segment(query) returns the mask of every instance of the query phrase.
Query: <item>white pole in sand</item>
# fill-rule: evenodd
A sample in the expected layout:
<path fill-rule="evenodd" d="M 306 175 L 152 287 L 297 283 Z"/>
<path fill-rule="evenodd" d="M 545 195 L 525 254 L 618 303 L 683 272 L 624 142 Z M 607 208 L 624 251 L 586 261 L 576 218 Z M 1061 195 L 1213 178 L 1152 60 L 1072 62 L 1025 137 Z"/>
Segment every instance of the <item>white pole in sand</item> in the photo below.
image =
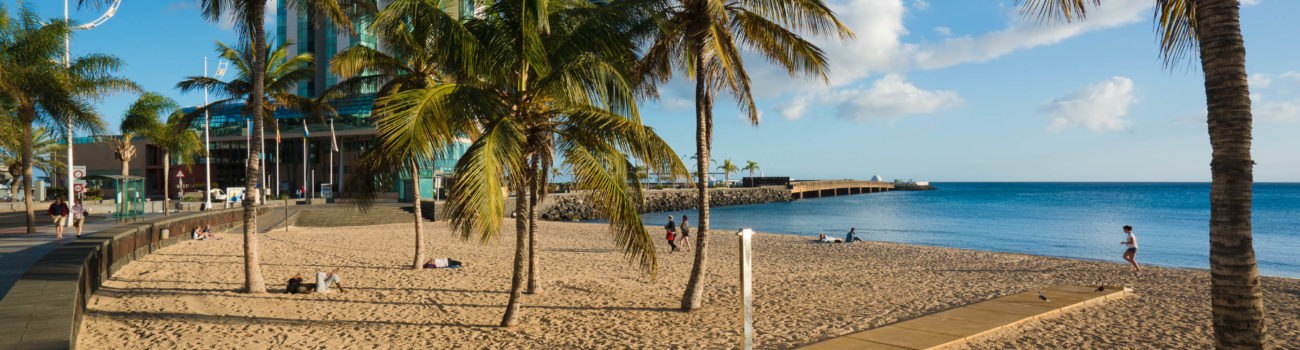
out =
<path fill-rule="evenodd" d="M 741 317 L 743 326 L 743 336 L 741 345 L 741 349 L 748 350 L 753 349 L 753 340 L 754 336 L 753 317 L 752 266 L 751 239 L 754 233 L 752 229 L 745 228 L 736 233 L 739 237 L 740 273 L 741 278 L 740 285 L 742 300 L 742 313 Z"/>

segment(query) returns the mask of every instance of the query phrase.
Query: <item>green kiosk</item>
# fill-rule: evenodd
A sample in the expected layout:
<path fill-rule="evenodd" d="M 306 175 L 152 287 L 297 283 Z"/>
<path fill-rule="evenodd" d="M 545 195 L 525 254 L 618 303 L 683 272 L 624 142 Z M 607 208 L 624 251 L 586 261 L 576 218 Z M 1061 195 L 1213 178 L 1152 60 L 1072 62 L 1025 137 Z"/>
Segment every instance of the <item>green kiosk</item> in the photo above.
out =
<path fill-rule="evenodd" d="M 115 209 L 112 216 L 119 221 L 137 220 L 144 215 L 146 198 L 145 193 L 145 178 L 137 176 L 130 176 L 110 175 L 102 177 L 112 180 L 115 184 L 116 191 L 115 198 Z"/>

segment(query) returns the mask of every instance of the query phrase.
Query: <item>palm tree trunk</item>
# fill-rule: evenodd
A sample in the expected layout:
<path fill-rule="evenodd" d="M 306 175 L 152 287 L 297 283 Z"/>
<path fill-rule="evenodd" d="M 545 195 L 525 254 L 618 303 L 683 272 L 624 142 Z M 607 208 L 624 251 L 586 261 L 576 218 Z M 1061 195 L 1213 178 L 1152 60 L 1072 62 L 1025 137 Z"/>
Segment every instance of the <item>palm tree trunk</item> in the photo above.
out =
<path fill-rule="evenodd" d="M 30 112 L 30 116 L 24 116 L 24 120 L 22 134 L 22 153 L 21 158 L 23 177 L 23 194 L 26 211 L 27 234 L 34 234 L 36 222 L 34 204 L 32 196 L 32 183 L 33 173 L 32 169 L 33 151 L 33 139 L 32 122 L 35 118 L 35 111 L 24 110 L 24 112 Z"/>
<path fill-rule="evenodd" d="M 411 158 L 411 168 L 413 192 L 413 204 L 415 239 L 415 249 L 414 260 L 412 268 L 416 270 L 422 269 L 425 260 L 424 251 L 424 239 L 422 225 L 421 200 L 419 182 L 419 165 L 417 159 Z"/>
<path fill-rule="evenodd" d="M 249 293 L 266 293 L 266 287 L 260 268 L 260 253 L 257 234 L 257 211 L 255 206 L 256 186 L 260 172 L 258 159 L 261 153 L 261 143 L 250 142 L 250 154 L 257 157 L 250 156 L 246 161 L 245 184 L 245 192 L 243 198 L 244 226 L 243 224 L 244 238 L 245 291 Z M 250 6 L 248 15 L 254 23 L 246 23 L 252 27 L 252 37 L 248 38 L 254 52 L 252 59 L 252 88 L 250 101 L 253 125 L 257 136 L 260 140 L 264 135 L 262 115 L 265 91 L 265 30 L 263 21 L 266 5 L 264 1 L 253 1 Z"/>
<path fill-rule="evenodd" d="M 686 311 L 692 311 L 702 306 L 703 298 L 704 280 L 707 260 L 709 219 L 709 197 L 708 178 L 710 132 L 711 104 L 710 97 L 707 91 L 707 83 L 703 58 L 697 55 L 695 62 L 697 133 L 697 150 L 698 202 L 696 248 L 693 265 L 685 292 L 681 302 L 681 310 Z"/>
<path fill-rule="evenodd" d="M 528 194 L 528 254 L 529 258 L 528 265 L 528 279 L 527 283 L 526 294 L 535 294 L 539 292 L 539 260 L 537 252 L 537 242 L 536 237 L 538 213 L 537 205 L 541 194 L 541 182 L 544 178 L 537 166 L 537 161 L 533 160 L 533 166 L 529 168 L 530 177 L 536 180 L 530 182 L 531 188 Z"/>
<path fill-rule="evenodd" d="M 164 216 L 169 216 L 170 212 L 169 207 L 170 209 L 169 182 L 169 152 L 163 150 L 163 166 L 164 170 L 162 176 L 163 186 L 164 206 L 163 210 Z"/>
<path fill-rule="evenodd" d="M 512 327 L 518 324 L 517 316 L 520 308 L 522 293 L 525 282 L 525 264 L 527 249 L 528 221 L 523 217 L 527 214 L 526 201 L 528 182 L 526 178 L 518 182 L 515 203 L 516 239 L 516 247 L 513 267 L 512 282 L 508 304 L 500 326 L 505 327 Z"/>
<path fill-rule="evenodd" d="M 1200 0 L 1197 11 L 1201 62 L 1205 77 L 1208 128 L 1212 149 L 1211 173 L 1212 177 L 1211 194 L 1210 251 L 1212 312 L 1216 347 L 1220 349 L 1262 349 L 1266 342 L 1266 327 L 1263 300 L 1252 239 L 1251 211 L 1252 207 L 1253 163 L 1251 157 L 1252 117 L 1245 61 L 1244 41 L 1241 32 L 1237 0 Z"/>

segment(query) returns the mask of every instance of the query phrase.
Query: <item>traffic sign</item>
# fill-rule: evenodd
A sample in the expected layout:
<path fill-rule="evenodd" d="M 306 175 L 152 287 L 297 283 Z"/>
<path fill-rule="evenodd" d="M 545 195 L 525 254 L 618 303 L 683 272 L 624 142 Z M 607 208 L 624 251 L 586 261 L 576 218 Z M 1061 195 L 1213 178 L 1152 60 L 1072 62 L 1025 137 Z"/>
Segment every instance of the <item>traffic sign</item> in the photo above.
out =
<path fill-rule="evenodd" d="M 73 177 L 76 178 L 84 178 L 85 176 L 86 171 L 86 167 L 84 166 L 73 166 L 72 169 Z"/>
<path fill-rule="evenodd" d="M 85 184 L 79 183 L 75 184 L 74 184 L 73 188 L 74 192 L 79 193 L 80 193 L 84 192 L 85 188 Z"/>
<path fill-rule="evenodd" d="M 178 169 L 177 173 L 176 173 L 175 177 L 180 178 L 184 178 L 185 176 L 182 170 Z"/>

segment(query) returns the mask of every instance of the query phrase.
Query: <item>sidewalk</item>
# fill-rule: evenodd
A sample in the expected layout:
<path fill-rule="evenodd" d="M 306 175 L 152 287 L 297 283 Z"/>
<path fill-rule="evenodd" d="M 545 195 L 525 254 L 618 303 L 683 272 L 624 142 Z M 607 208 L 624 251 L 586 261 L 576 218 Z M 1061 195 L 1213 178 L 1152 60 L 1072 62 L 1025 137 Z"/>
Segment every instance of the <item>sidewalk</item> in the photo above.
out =
<path fill-rule="evenodd" d="M 25 234 L 26 230 L 25 212 L 0 214 L 0 300 L 5 295 L 20 276 L 33 264 L 51 251 L 64 244 L 75 240 L 76 233 L 75 228 L 65 228 L 64 240 L 55 241 L 55 229 L 50 218 L 42 212 L 37 213 L 37 233 L 31 235 Z M 106 214 L 98 214 L 90 216 L 85 225 L 83 234 L 88 234 L 116 226 L 117 222 Z M 148 214 L 145 218 L 161 216 L 161 214 Z"/>

